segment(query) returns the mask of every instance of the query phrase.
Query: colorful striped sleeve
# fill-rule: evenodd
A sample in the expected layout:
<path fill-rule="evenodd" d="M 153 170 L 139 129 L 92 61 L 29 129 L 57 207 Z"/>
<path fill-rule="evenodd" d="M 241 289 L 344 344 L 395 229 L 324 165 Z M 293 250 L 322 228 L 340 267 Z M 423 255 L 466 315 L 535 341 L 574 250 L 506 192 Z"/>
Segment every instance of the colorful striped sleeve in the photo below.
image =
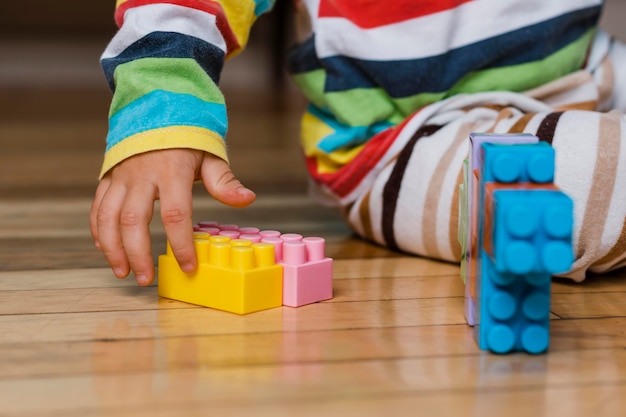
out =
<path fill-rule="evenodd" d="M 101 57 L 101 64 L 108 83 L 114 93 L 109 114 L 109 131 L 107 136 L 105 157 L 100 176 L 128 157 L 152 150 L 175 148 L 186 148 L 202 150 L 227 160 L 225 137 L 227 130 L 227 116 L 224 98 L 218 86 L 220 75 L 224 61 L 243 50 L 247 43 L 250 29 L 258 16 L 272 8 L 274 0 L 117 0 L 115 18 L 119 29 Z"/>

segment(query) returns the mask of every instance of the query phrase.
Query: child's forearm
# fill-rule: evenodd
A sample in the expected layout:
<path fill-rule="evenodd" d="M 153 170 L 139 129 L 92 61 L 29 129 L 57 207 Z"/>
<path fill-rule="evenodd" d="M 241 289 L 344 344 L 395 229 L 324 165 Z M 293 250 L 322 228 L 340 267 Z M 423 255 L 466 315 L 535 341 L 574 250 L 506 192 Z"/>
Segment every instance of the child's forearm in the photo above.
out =
<path fill-rule="evenodd" d="M 219 79 L 224 61 L 243 49 L 247 42 L 250 28 L 259 14 L 270 9 L 274 1 L 254 0 L 175 0 L 161 1 L 139 0 L 117 0 L 115 18 L 120 29 L 102 55 L 101 63 L 108 82 L 114 94 L 109 116 L 110 124 L 105 157 L 101 176 L 124 159 L 146 151 L 171 148 L 188 148 L 206 151 L 226 160 L 226 154 L 224 138 L 227 130 L 227 119 L 224 98 L 218 87 Z"/>

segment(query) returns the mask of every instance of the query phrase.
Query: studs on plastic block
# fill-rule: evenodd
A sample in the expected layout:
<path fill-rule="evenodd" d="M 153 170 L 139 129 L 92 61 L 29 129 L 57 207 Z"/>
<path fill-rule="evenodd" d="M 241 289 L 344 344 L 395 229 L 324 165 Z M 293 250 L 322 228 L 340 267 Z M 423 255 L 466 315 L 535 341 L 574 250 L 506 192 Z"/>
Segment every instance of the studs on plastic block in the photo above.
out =
<path fill-rule="evenodd" d="M 499 144 L 483 143 L 482 146 L 484 153 L 484 182 L 491 182 L 510 183 L 529 182 L 540 184 L 552 183 L 554 179 L 554 149 L 548 144 L 543 142 L 528 144 L 504 145 Z"/>

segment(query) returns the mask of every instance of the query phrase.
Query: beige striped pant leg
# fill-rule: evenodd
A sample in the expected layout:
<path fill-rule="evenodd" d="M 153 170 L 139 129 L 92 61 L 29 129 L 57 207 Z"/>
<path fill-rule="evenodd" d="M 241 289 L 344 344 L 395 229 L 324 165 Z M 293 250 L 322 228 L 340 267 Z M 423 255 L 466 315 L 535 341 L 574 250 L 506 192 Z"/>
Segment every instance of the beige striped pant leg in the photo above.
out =
<path fill-rule="evenodd" d="M 578 281 L 584 280 L 588 272 L 606 272 L 626 265 L 626 119 L 622 113 L 616 110 L 606 113 L 572 110 L 574 111 L 557 112 L 546 115 L 540 114 L 532 118 L 525 131 L 534 131 L 543 140 L 551 142 L 556 152 L 556 166 L 555 183 L 574 200 L 574 241 L 575 263 L 572 271 L 565 275 Z"/>
<path fill-rule="evenodd" d="M 539 112 L 529 112 L 522 97 L 520 106 L 478 105 L 471 108 L 459 108 L 434 117 L 413 132 L 411 140 L 372 181 L 368 189 L 344 210 L 349 223 L 358 234 L 382 245 L 412 254 L 450 261 L 459 261 L 460 249 L 457 238 L 458 198 L 457 192 L 461 179 L 461 167 L 468 150 L 468 137 L 470 132 L 531 133 L 552 144 L 556 150 L 556 183 L 575 200 L 574 267 L 566 276 L 579 281 L 585 278 L 587 272 L 604 272 L 626 265 L 626 118 L 618 111 L 606 113 L 575 110 L 557 112 L 544 108 Z"/>

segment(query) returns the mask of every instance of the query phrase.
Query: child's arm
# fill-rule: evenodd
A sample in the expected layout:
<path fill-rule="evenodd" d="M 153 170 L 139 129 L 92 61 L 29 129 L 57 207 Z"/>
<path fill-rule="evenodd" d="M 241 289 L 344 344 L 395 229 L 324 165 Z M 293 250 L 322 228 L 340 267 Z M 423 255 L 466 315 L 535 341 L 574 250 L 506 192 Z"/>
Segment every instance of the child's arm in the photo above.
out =
<path fill-rule="evenodd" d="M 254 193 L 241 185 L 228 166 L 224 138 L 227 128 L 226 110 L 223 96 L 217 86 L 223 62 L 245 46 L 250 28 L 258 15 L 272 7 L 273 0 L 117 0 L 116 19 L 120 29 L 102 55 L 102 65 L 114 95 L 109 115 L 109 131 L 101 178 L 91 210 L 91 230 L 97 247 L 102 250 L 116 276 L 125 278 L 132 269 L 140 285 L 149 285 L 154 278 L 154 265 L 151 257 L 149 227 L 155 199 L 161 199 L 161 214 L 167 235 L 175 255 L 184 270 L 191 271 L 196 267 L 196 258 L 192 243 L 191 206 L 191 189 L 194 181 L 200 178 L 211 195 L 228 205 L 243 208 L 255 199 Z"/>

